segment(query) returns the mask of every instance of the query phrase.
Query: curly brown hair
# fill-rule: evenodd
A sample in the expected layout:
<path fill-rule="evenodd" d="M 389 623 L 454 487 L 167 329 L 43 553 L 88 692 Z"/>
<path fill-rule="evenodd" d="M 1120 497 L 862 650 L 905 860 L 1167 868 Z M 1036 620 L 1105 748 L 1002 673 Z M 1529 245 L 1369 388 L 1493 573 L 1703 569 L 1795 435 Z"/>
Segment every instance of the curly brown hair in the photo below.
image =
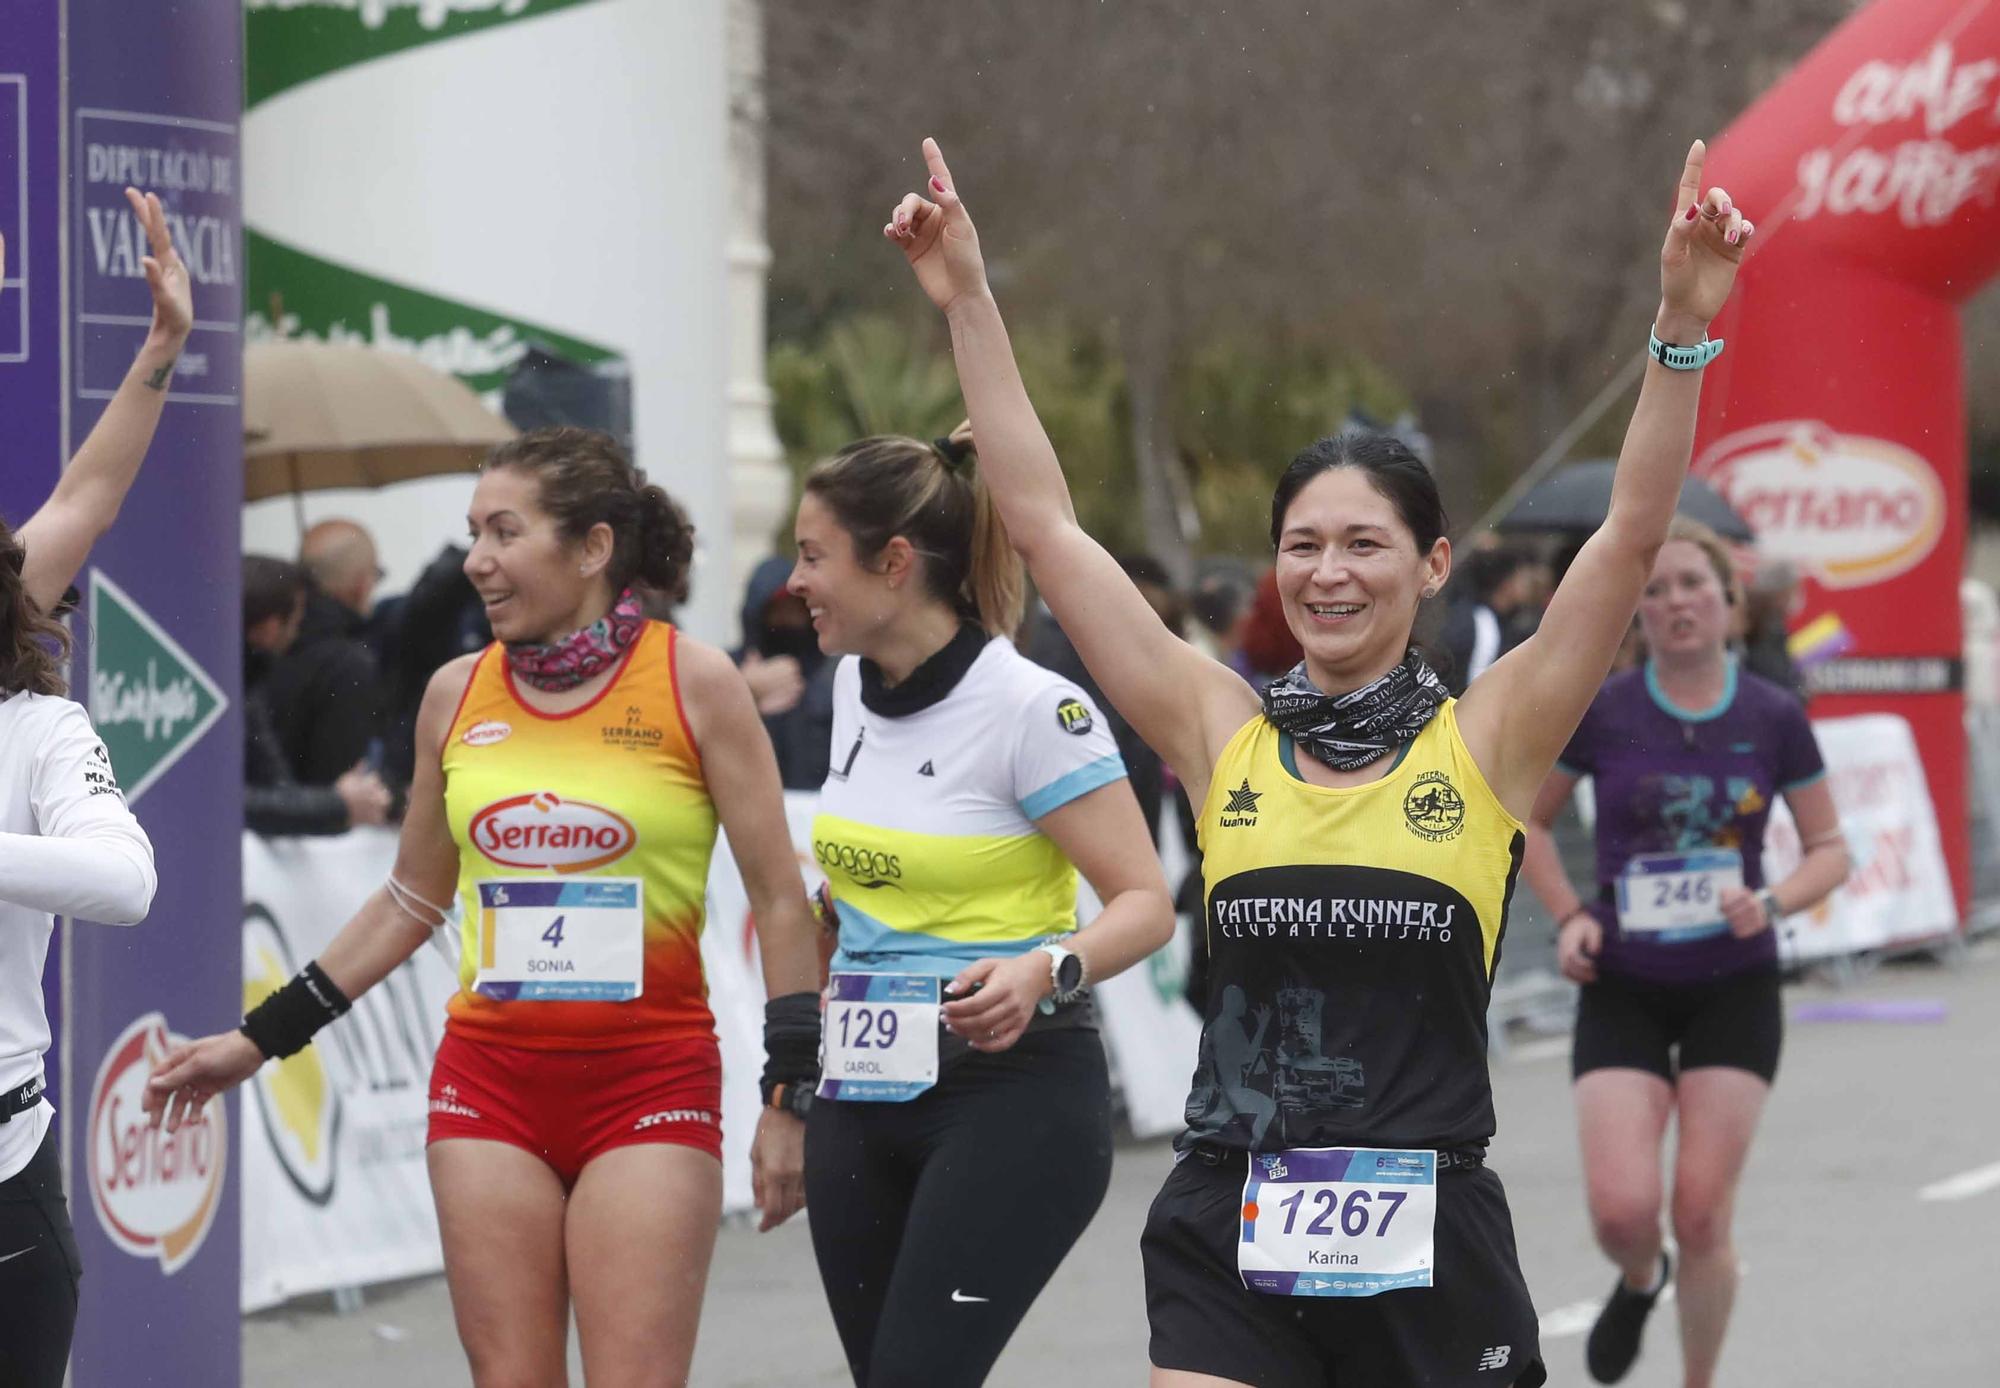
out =
<path fill-rule="evenodd" d="M 0 519 L 0 698 L 24 691 L 60 697 L 68 692 L 64 669 L 71 646 L 68 630 L 42 613 L 28 594 L 23 580 L 25 549 L 4 519 Z"/>
<path fill-rule="evenodd" d="M 530 431 L 493 449 L 482 470 L 515 469 L 537 479 L 541 507 L 555 519 L 559 532 L 571 542 L 581 541 L 597 523 L 607 524 L 613 533 L 613 554 L 608 573 L 614 594 L 637 581 L 673 604 L 686 600 L 696 532 L 683 509 L 659 486 L 651 483 L 611 435 L 595 430 L 563 425 Z"/>

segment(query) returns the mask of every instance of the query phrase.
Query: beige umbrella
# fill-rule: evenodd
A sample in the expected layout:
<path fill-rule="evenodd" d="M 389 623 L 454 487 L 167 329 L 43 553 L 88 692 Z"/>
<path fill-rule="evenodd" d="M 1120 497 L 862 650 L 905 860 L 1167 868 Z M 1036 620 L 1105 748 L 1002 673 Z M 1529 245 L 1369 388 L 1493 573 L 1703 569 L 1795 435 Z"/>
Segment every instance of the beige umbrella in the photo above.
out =
<path fill-rule="evenodd" d="M 245 501 L 332 488 L 371 488 L 420 477 L 474 470 L 494 445 L 514 437 L 517 431 L 456 378 L 407 355 L 360 346 L 290 340 L 249 344 L 244 355 Z"/>

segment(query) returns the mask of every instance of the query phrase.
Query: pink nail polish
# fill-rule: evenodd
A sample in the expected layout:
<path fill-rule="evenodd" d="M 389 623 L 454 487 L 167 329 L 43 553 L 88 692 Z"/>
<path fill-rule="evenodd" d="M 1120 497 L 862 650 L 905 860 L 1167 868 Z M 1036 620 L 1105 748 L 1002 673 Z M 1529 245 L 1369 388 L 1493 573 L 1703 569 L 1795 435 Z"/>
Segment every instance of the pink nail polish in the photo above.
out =
<path fill-rule="evenodd" d="M 1690 205 L 1685 215 L 1685 220 L 1693 220 L 1699 215 L 1699 204 Z"/>
<path fill-rule="evenodd" d="M 1739 232 L 1732 230 L 1727 237 L 1727 241 L 1731 244 L 1736 244 L 1740 238 Z"/>
<path fill-rule="evenodd" d="M 931 187 L 937 192 L 942 193 L 945 191 L 945 187 L 939 178 L 934 175 L 930 179 Z"/>

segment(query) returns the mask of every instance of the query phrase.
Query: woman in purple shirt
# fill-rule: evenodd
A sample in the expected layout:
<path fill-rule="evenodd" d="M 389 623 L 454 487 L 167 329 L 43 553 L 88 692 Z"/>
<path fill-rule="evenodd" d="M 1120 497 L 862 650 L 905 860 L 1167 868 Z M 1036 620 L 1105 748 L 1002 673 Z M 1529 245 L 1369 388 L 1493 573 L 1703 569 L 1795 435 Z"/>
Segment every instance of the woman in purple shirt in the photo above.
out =
<path fill-rule="evenodd" d="M 1739 668 L 1727 645 L 1730 610 L 1739 600 L 1731 558 L 1712 530 L 1677 517 L 1643 591 L 1638 614 L 1649 657 L 1642 667 L 1605 683 L 1533 805 L 1525 863 L 1526 878 L 1561 925 L 1557 954 L 1563 973 L 1583 985 L 1572 1062 L 1589 1206 L 1598 1242 L 1623 1274 L 1589 1336 L 1586 1363 L 1599 1383 L 1618 1382 L 1636 1359 L 1644 1321 L 1672 1271 L 1662 1241 L 1662 1139 L 1670 1115 L 1680 1121 L 1670 1212 L 1681 1261 L 1677 1282 L 1686 1385 L 1711 1384 L 1735 1290 L 1736 1262 L 1730 1231 L 1736 1187 L 1776 1068 L 1782 1035 L 1775 921 L 1821 902 L 1846 877 L 1850 864 L 1810 723 L 1791 692 Z M 1595 892 L 1585 901 L 1565 875 L 1548 827 L 1583 776 L 1594 778 L 1597 810 Z M 1765 882 L 1761 849 L 1771 805 L 1783 795 L 1807 850 L 1801 865 L 1780 883 Z"/>

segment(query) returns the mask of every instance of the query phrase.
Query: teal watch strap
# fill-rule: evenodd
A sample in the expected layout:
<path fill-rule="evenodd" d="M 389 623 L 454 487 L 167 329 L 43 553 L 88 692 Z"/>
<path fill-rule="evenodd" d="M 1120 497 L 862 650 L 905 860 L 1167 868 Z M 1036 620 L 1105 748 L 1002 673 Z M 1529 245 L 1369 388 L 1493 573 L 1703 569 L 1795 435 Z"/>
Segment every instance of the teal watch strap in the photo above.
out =
<path fill-rule="evenodd" d="M 1649 328 L 1649 352 L 1654 359 L 1670 369 L 1686 371 L 1701 369 L 1720 355 L 1726 345 L 1724 340 L 1708 338 L 1705 332 L 1702 343 L 1694 346 L 1680 346 L 1663 343 Z"/>

